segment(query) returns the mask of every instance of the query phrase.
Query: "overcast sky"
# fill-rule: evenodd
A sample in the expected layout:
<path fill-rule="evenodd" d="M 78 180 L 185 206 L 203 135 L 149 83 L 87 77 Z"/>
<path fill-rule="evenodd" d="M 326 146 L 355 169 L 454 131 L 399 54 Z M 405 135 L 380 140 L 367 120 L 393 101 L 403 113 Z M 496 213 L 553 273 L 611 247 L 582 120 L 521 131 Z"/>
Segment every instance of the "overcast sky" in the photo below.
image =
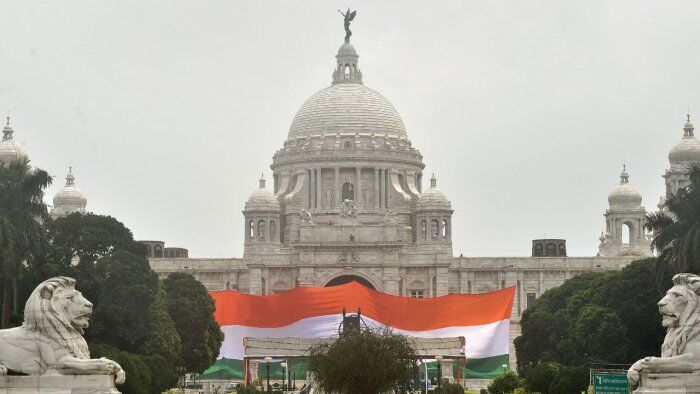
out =
<path fill-rule="evenodd" d="M 670 147 L 680 139 L 687 107 L 700 116 L 699 1 L 487 1 L 352 1 L 348 4 L 359 11 L 351 29 L 365 84 L 386 96 L 402 115 L 411 141 L 424 154 L 425 174 L 435 172 L 455 211 L 453 221 L 454 251 L 469 256 L 528 256 L 533 237 L 567 238 L 570 255 L 596 255 L 608 193 L 618 183 L 623 161 L 629 165 L 630 182 L 641 192 L 646 209 L 654 209 L 664 189 L 662 177 Z M 137 238 L 164 240 L 168 246 L 187 247 L 192 257 L 240 257 L 243 249 L 243 207 L 262 172 L 269 179 L 272 154 L 281 147 L 296 111 L 309 96 L 330 84 L 335 55 L 345 36 L 338 9 L 347 7 L 348 1 L 16 1 L 3 3 L 0 27 L 0 112 L 11 111 L 16 138 L 28 151 L 34 165 L 44 168 L 57 178 L 47 194 L 47 202 L 62 185 L 69 165 L 73 164 L 77 184 L 88 197 L 88 210 L 123 220 Z"/>

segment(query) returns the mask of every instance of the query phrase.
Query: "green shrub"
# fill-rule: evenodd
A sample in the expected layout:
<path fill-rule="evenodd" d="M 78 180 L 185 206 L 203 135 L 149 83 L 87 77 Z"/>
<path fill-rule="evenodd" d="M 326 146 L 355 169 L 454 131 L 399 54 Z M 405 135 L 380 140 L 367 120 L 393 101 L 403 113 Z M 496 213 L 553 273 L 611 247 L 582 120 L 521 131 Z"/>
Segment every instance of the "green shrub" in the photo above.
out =
<path fill-rule="evenodd" d="M 512 393 L 517 389 L 523 386 L 524 384 L 523 380 L 513 371 L 509 371 L 502 375 L 495 378 L 491 384 L 489 384 L 488 389 L 489 393 L 496 394 L 508 394 Z"/>

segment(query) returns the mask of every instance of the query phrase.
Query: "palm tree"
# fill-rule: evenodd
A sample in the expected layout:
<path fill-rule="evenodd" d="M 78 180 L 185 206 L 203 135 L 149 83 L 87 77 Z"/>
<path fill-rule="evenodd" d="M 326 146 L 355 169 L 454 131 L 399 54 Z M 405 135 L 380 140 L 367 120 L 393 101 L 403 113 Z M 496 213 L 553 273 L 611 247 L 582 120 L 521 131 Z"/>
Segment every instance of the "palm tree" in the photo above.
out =
<path fill-rule="evenodd" d="M 645 227 L 655 234 L 651 247 L 660 252 L 657 266 L 659 279 L 664 281 L 675 273 L 684 272 L 700 272 L 700 163 L 694 163 L 689 166 L 689 176 L 690 184 L 685 188 L 679 189 L 677 193 L 668 196 L 664 204 L 668 211 L 663 211 L 647 214 Z"/>
<path fill-rule="evenodd" d="M 3 274 L 2 328 L 8 327 L 10 322 L 10 314 L 15 281 L 20 271 L 20 263 L 24 261 L 39 251 L 47 239 L 44 224 L 51 219 L 46 205 L 43 201 L 44 191 L 52 182 L 52 177 L 44 170 L 32 168 L 26 160 L 21 162 L 0 163 L 0 268 Z"/>

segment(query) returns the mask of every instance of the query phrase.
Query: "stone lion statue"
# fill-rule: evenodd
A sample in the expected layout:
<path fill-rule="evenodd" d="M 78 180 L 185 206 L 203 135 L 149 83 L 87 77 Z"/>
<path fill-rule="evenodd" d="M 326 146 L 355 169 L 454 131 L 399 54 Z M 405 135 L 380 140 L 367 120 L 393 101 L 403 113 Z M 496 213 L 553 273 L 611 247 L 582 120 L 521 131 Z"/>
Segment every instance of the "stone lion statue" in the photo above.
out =
<path fill-rule="evenodd" d="M 700 371 L 700 276 L 688 273 L 682 273 L 674 276 L 672 280 L 673 286 L 657 304 L 662 318 L 662 325 L 668 330 L 661 348 L 661 357 L 646 357 L 634 363 L 627 374 L 630 384 L 633 388 L 639 383 L 641 373 L 690 373 Z"/>
<path fill-rule="evenodd" d="M 26 303 L 23 326 L 0 330 L 0 375 L 11 373 L 34 375 L 113 375 L 117 384 L 125 383 L 125 373 L 117 362 L 104 358 L 91 359 L 88 346 L 82 335 L 89 322 L 94 306 L 75 289 L 75 279 L 67 277 L 55 277 L 45 281 L 36 287 Z"/>

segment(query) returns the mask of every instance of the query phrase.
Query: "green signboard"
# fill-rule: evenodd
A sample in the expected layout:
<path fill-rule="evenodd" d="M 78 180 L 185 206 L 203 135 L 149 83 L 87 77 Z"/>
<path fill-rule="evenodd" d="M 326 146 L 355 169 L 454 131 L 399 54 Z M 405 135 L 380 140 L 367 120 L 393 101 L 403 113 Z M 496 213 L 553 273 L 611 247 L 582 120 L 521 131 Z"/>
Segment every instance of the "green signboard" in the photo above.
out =
<path fill-rule="evenodd" d="M 630 390 L 626 372 L 610 372 L 594 371 L 592 375 L 594 394 L 613 394 L 622 393 L 629 394 Z"/>

